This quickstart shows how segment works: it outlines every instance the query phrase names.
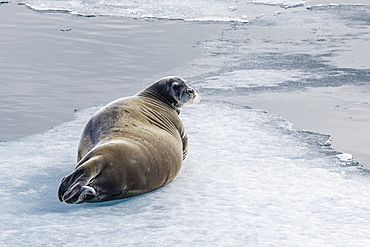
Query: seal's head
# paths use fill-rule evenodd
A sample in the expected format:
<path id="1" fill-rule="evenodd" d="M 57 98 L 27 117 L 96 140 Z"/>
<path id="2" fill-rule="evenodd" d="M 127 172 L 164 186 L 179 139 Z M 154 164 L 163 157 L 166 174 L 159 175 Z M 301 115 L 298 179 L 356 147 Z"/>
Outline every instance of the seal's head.
<path id="1" fill-rule="evenodd" d="M 184 104 L 190 101 L 194 101 L 195 102 L 199 101 L 199 97 L 195 90 L 186 84 L 185 80 L 179 77 L 171 76 L 173 77 L 166 77 L 159 80 L 143 91 L 146 92 L 153 92 L 163 99 L 163 101 L 170 105 L 177 110 L 177 109 L 181 108 Z"/>

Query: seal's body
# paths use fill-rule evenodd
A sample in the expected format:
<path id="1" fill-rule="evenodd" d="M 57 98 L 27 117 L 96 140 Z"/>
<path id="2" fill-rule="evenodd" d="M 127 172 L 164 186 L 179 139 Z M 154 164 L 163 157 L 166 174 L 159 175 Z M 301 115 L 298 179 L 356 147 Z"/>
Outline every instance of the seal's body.
<path id="1" fill-rule="evenodd" d="M 180 78 L 176 77 L 168 77 L 160 80 L 133 97 L 119 99 L 110 103 L 95 113 L 86 125 L 78 149 L 78 162 L 74 171 L 69 175 L 63 178 L 60 185 L 58 195 L 61 202 L 72 203 L 93 202 L 124 198 L 141 194 L 160 188 L 170 182 L 176 177 L 187 154 L 188 139 L 182 123 L 178 115 L 180 107 L 185 103 L 196 98 L 197 93 Z"/>

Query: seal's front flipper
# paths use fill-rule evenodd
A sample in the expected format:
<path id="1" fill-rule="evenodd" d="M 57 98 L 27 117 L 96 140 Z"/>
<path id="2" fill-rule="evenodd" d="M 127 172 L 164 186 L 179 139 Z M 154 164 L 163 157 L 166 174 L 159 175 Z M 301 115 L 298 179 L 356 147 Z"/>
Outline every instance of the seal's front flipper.
<path id="1" fill-rule="evenodd" d="M 94 199 L 96 197 L 96 193 L 95 189 L 89 186 L 85 186 L 88 184 L 92 177 L 88 169 L 81 167 L 76 170 L 69 175 L 63 178 L 59 186 L 58 195 L 60 201 L 63 202 L 63 201 L 70 204 L 75 204 Z"/>

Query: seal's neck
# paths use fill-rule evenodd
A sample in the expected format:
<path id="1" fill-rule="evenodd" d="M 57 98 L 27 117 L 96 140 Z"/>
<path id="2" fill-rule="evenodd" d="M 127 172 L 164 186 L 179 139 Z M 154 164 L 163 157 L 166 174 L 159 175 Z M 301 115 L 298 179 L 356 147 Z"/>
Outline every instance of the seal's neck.
<path id="1" fill-rule="evenodd" d="M 157 101 L 162 102 L 166 105 L 171 107 L 172 109 L 176 110 L 177 113 L 180 114 L 180 108 L 175 106 L 168 100 L 163 96 L 157 92 L 153 90 L 149 89 L 147 89 L 137 94 L 137 96 L 146 98 L 150 100 L 154 100 L 153 99 Z"/>

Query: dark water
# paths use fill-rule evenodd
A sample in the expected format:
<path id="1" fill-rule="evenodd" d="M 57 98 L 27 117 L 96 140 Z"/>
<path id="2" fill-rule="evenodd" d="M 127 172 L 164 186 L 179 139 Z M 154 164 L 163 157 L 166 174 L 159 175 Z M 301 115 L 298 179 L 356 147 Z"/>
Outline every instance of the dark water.
<path id="1" fill-rule="evenodd" d="M 176 21 L 149 21 L 124 18 L 86 18 L 60 13 L 37 13 L 23 6 L 11 4 L 0 4 L 0 140 L 7 140 L 26 136 L 40 132 L 73 118 L 74 110 L 107 103 L 117 98 L 134 94 L 159 78 L 166 76 L 174 68 L 185 66 L 194 59 L 203 55 L 193 47 L 196 41 L 215 34 L 220 25 L 197 25 Z"/>

